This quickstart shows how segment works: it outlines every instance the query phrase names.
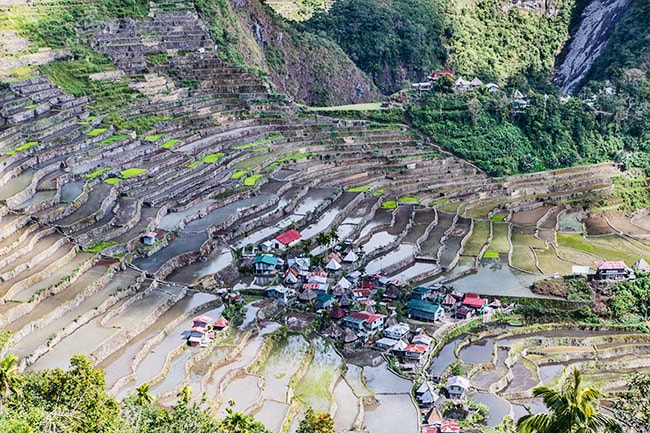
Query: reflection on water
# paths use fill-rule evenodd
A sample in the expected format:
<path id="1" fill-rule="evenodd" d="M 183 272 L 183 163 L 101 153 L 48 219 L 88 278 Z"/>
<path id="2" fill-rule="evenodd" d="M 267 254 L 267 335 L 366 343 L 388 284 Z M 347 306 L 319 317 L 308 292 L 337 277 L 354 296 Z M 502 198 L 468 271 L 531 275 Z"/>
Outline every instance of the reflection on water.
<path id="1" fill-rule="evenodd" d="M 546 277 L 541 275 L 532 275 L 521 272 L 511 268 L 506 264 L 496 261 L 492 263 L 480 263 L 476 273 L 470 274 L 448 283 L 451 286 L 456 290 L 462 292 L 472 292 L 487 295 L 509 296 L 532 297 L 538 297 L 530 290 L 529 286 L 535 281 Z"/>
<path id="2" fill-rule="evenodd" d="M 511 411 L 511 406 L 509 402 L 496 396 L 495 394 L 489 393 L 477 393 L 472 395 L 471 394 L 471 399 L 478 403 L 483 404 L 488 407 L 489 411 L 487 422 L 487 427 L 495 427 L 503 421 L 505 417 L 510 415 Z"/>
<path id="3" fill-rule="evenodd" d="M 460 351 L 459 355 L 463 362 L 478 364 L 489 362 L 493 359 L 493 354 L 494 340 L 491 338 L 478 340 L 465 347 Z"/>

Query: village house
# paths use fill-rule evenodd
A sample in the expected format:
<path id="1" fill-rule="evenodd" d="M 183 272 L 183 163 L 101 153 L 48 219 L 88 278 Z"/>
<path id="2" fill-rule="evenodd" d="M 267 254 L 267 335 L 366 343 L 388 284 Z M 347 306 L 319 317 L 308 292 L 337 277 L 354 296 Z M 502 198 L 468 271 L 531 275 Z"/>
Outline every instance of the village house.
<path id="1" fill-rule="evenodd" d="M 212 326 L 214 330 L 221 331 L 224 329 L 229 325 L 229 321 L 224 317 L 221 317 L 215 321 Z"/>
<path id="2" fill-rule="evenodd" d="M 311 266 L 311 261 L 309 257 L 300 257 L 292 256 L 287 259 L 287 265 L 291 268 L 296 269 L 300 275 L 305 275 L 310 272 Z"/>
<path id="3" fill-rule="evenodd" d="M 411 293 L 411 299 L 425 300 L 430 299 L 433 293 L 434 288 L 428 287 L 418 286 L 413 289 Z"/>
<path id="4" fill-rule="evenodd" d="M 157 236 L 156 232 L 151 232 L 145 233 L 142 238 L 142 241 L 145 245 L 149 246 L 154 244 L 156 240 Z"/>
<path id="5" fill-rule="evenodd" d="M 330 292 L 329 291 L 329 286 L 328 284 L 318 283 L 306 283 L 302 285 L 303 290 L 307 290 L 308 289 L 313 291 L 318 295 L 326 293 Z"/>
<path id="6" fill-rule="evenodd" d="M 275 286 L 267 287 L 266 292 L 268 297 L 277 301 L 282 304 L 288 304 L 294 297 L 295 299 L 296 294 L 295 290 L 285 287 L 281 285 L 273 285 Z"/>
<path id="7" fill-rule="evenodd" d="M 467 307 L 463 306 L 462 306 L 456 310 L 455 317 L 462 320 L 470 318 L 473 314 L 473 310 Z"/>
<path id="8" fill-rule="evenodd" d="M 283 260 L 273 255 L 267 254 L 263 254 L 255 257 L 253 261 L 254 268 L 257 275 L 267 275 L 275 273 L 284 263 Z"/>
<path id="9" fill-rule="evenodd" d="M 327 270 L 335 272 L 336 271 L 340 270 L 342 266 L 341 263 L 334 258 L 331 258 L 325 267 Z"/>
<path id="10" fill-rule="evenodd" d="M 441 304 L 447 313 L 448 312 L 455 308 L 457 306 L 458 302 L 456 298 L 450 294 L 448 294 L 442 299 Z"/>
<path id="11" fill-rule="evenodd" d="M 357 301 L 366 300 L 370 298 L 371 296 L 371 290 L 366 288 L 363 288 L 359 289 L 354 289 L 352 290 L 353 298 Z"/>
<path id="12" fill-rule="evenodd" d="M 356 262 L 359 258 L 357 254 L 353 251 L 349 251 L 345 256 L 342 261 L 343 261 L 343 263 L 351 264 Z"/>
<path id="13" fill-rule="evenodd" d="M 454 87 L 457 92 L 461 92 L 468 91 L 472 88 L 471 83 L 470 81 L 464 80 L 463 78 L 459 78 L 454 82 Z"/>
<path id="14" fill-rule="evenodd" d="M 488 303 L 487 299 L 481 298 L 478 294 L 474 293 L 466 293 L 462 303 L 463 306 L 473 309 L 476 313 L 480 314 L 484 313 L 487 308 Z"/>
<path id="15" fill-rule="evenodd" d="M 433 341 L 433 338 L 423 333 L 421 333 L 416 335 L 411 339 L 411 343 L 416 344 L 424 345 L 428 347 L 430 346 Z"/>
<path id="16" fill-rule="evenodd" d="M 315 304 L 316 308 L 320 309 L 324 309 L 329 307 L 332 306 L 334 300 L 334 296 L 330 294 L 326 293 L 322 293 L 317 296 L 315 300 Z"/>
<path id="17" fill-rule="evenodd" d="M 293 246 L 298 243 L 298 242 L 302 236 L 297 230 L 292 229 L 278 236 L 274 239 L 277 241 L 275 248 L 283 250 L 289 247 Z"/>
<path id="18" fill-rule="evenodd" d="M 453 77 L 454 73 L 452 70 L 440 70 L 434 72 L 429 76 L 429 80 L 434 81 L 445 76 L 449 76 Z"/>
<path id="19" fill-rule="evenodd" d="M 439 305 L 417 299 L 411 299 L 407 305 L 408 313 L 408 317 L 417 319 L 421 320 L 430 321 L 441 320 L 444 315 L 444 309 Z"/>
<path id="20" fill-rule="evenodd" d="M 603 280 L 612 280 L 625 279 L 631 276 L 632 272 L 623 261 L 605 261 L 597 264 L 596 279 Z"/>
<path id="21" fill-rule="evenodd" d="M 292 267 L 290 267 L 285 271 L 284 278 L 284 282 L 289 285 L 294 285 L 298 284 L 301 280 L 299 273 L 299 271 Z"/>
<path id="22" fill-rule="evenodd" d="M 259 244 L 259 250 L 264 253 L 268 253 L 272 252 L 273 249 L 278 249 L 276 248 L 280 245 L 274 240 L 267 240 Z"/>
<path id="23" fill-rule="evenodd" d="M 207 329 L 203 327 L 196 326 L 191 328 L 186 332 L 186 336 L 188 344 L 193 347 L 206 347 L 210 340 Z"/>
<path id="24" fill-rule="evenodd" d="M 212 320 L 212 318 L 208 316 L 202 315 L 203 316 L 198 316 L 192 319 L 193 325 L 191 326 L 196 327 L 207 328 L 207 327 L 210 323 Z"/>
<path id="25" fill-rule="evenodd" d="M 429 381 L 424 381 L 417 389 L 415 393 L 416 399 L 420 407 L 425 409 L 430 407 L 440 398 L 439 394 L 435 390 L 433 382 Z"/>
<path id="26" fill-rule="evenodd" d="M 650 272 L 650 265 L 642 258 L 640 258 L 632 267 L 634 271 Z"/>
<path id="27" fill-rule="evenodd" d="M 308 287 L 307 288 L 303 288 L 303 289 L 298 295 L 298 300 L 302 303 L 310 303 L 314 301 L 317 297 L 319 295 L 312 289 Z"/>
<path id="28" fill-rule="evenodd" d="M 336 284 L 333 289 L 339 288 L 342 290 L 341 294 L 346 290 L 351 288 L 353 285 L 349 280 L 343 277 L 341 277 L 339 281 Z"/>
<path id="29" fill-rule="evenodd" d="M 431 82 L 426 81 L 428 82 L 412 83 L 411 86 L 411 90 L 418 91 L 427 91 L 432 89 L 432 85 Z"/>
<path id="30" fill-rule="evenodd" d="M 460 427 L 458 422 L 448 420 L 444 420 L 439 428 L 439 433 L 459 433 L 460 431 Z"/>
<path id="31" fill-rule="evenodd" d="M 360 339 L 357 335 L 353 330 L 349 328 L 345 328 L 344 333 L 342 337 L 342 340 L 344 344 L 344 347 L 349 348 L 356 344 L 356 342 Z"/>
<path id="32" fill-rule="evenodd" d="M 405 348 L 406 344 L 402 342 L 401 341 L 401 340 L 384 337 L 375 342 L 375 346 L 376 348 L 382 351 L 386 351 L 391 350 L 397 347 L 400 343 L 401 342 Z"/>
<path id="33" fill-rule="evenodd" d="M 403 349 L 397 350 L 393 350 L 393 353 L 400 358 L 403 363 L 417 363 L 421 361 L 428 350 L 428 346 L 422 344 L 418 344 L 408 343 Z"/>
<path id="34" fill-rule="evenodd" d="M 362 332 L 367 334 L 372 335 L 382 330 L 383 328 L 385 317 L 384 315 L 362 311 L 360 312 L 355 312 L 351 313 L 342 320 L 345 326 L 358 332 Z"/>
<path id="35" fill-rule="evenodd" d="M 334 308 L 333 308 L 329 315 L 329 318 L 333 320 L 338 320 L 342 319 L 346 314 L 344 309 L 340 307 L 336 307 Z"/>
<path id="36" fill-rule="evenodd" d="M 386 337 L 393 339 L 399 340 L 405 337 L 409 333 L 410 329 L 409 325 L 405 323 L 398 323 L 398 324 L 390 326 L 384 329 L 383 334 Z"/>
<path id="37" fill-rule="evenodd" d="M 307 283 L 314 284 L 326 284 L 328 281 L 328 276 L 327 272 L 321 271 L 316 271 L 309 274 L 308 273 L 307 279 Z"/>
<path id="38" fill-rule="evenodd" d="M 325 336 L 334 339 L 338 339 L 344 336 L 344 330 L 337 325 L 336 323 L 332 323 L 321 333 Z"/>
<path id="39" fill-rule="evenodd" d="M 469 388 L 469 380 L 462 376 L 453 376 L 448 379 L 446 384 L 448 393 L 450 399 L 463 399 L 465 396 L 465 394 Z"/>
<path id="40" fill-rule="evenodd" d="M 444 419 L 442 415 L 437 407 L 433 407 L 425 417 L 424 422 L 426 425 L 422 427 L 422 433 L 425 433 L 425 428 L 427 428 L 426 432 L 435 433 L 440 433 L 437 429 L 441 426 Z"/>
<path id="41" fill-rule="evenodd" d="M 361 279 L 362 275 L 360 271 L 354 271 L 349 273 L 344 277 L 354 285 L 356 285 L 360 279 Z"/>

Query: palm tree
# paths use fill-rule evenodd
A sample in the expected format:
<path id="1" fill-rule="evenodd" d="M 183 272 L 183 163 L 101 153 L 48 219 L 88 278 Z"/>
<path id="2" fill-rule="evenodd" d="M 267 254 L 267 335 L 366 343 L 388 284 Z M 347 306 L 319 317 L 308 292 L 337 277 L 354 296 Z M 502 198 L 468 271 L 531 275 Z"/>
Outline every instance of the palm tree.
<path id="1" fill-rule="evenodd" d="M 330 242 L 334 244 L 337 244 L 340 240 L 340 238 L 338 234 L 338 230 L 337 227 L 332 227 L 328 234 L 330 238 Z"/>
<path id="2" fill-rule="evenodd" d="M 20 385 L 22 384 L 23 378 L 18 372 L 18 363 L 17 365 L 18 357 L 14 354 L 10 354 L 0 361 L 0 401 L 3 412 L 4 412 L 4 408 L 7 397 L 12 393 L 16 393 L 20 392 Z"/>
<path id="3" fill-rule="evenodd" d="M 142 406 L 147 405 L 152 403 L 154 399 L 152 395 L 149 392 L 150 387 L 149 383 L 143 383 L 141 386 L 136 388 L 136 397 L 138 404 Z"/>
<path id="4" fill-rule="evenodd" d="M 190 387 L 188 386 L 184 386 L 177 395 L 181 404 L 188 404 L 191 400 L 192 391 Z"/>
<path id="5" fill-rule="evenodd" d="M 619 433 L 623 431 L 621 425 L 614 419 L 598 411 L 598 406 L 600 391 L 595 388 L 582 386 L 582 379 L 579 371 L 574 368 L 571 379 L 565 382 L 560 392 L 544 386 L 535 388 L 533 392 L 533 397 L 541 397 L 550 412 L 546 413 L 525 415 L 517 421 L 517 433 Z"/>
<path id="6" fill-rule="evenodd" d="M 310 237 L 310 239 L 303 240 L 302 243 L 303 249 L 306 254 L 308 254 L 311 252 L 313 245 L 313 241 Z"/>
<path id="7" fill-rule="evenodd" d="M 317 235 L 316 239 L 316 243 L 320 246 L 325 246 L 329 245 L 331 239 L 329 233 L 325 232 L 321 232 Z"/>

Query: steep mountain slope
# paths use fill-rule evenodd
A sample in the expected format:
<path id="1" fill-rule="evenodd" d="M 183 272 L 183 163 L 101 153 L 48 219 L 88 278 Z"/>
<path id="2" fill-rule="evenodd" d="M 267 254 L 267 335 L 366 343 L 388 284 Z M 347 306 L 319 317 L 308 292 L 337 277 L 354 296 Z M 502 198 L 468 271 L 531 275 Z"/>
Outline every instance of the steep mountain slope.
<path id="1" fill-rule="evenodd" d="M 205 21 L 210 23 L 210 27 L 218 42 L 228 54 L 227 59 L 259 68 L 269 74 L 269 78 L 279 91 L 292 96 L 298 101 L 311 105 L 332 105 L 365 102 L 377 99 L 380 95 L 369 79 L 346 55 L 336 43 L 317 35 L 299 31 L 291 23 L 284 20 L 260 0 L 195 0 L 200 12 Z"/>
<path id="2" fill-rule="evenodd" d="M 378 2 L 374 0 L 339 0 L 327 11 L 321 11 L 305 23 L 305 28 L 317 34 L 326 34 L 342 48 L 359 67 L 372 77 L 375 84 L 386 93 L 393 93 L 402 87 L 405 80 L 420 81 L 434 69 L 439 69 L 447 60 L 447 51 L 443 42 L 443 36 L 445 29 L 445 19 L 442 6 L 438 2 L 417 0 L 395 0 L 391 2 Z"/>
<path id="3" fill-rule="evenodd" d="M 447 16 L 451 28 L 449 40 L 451 63 L 460 74 L 504 82 L 510 78 L 520 76 L 530 76 L 536 74 L 549 75 L 552 70 L 555 57 L 560 51 L 569 34 L 569 26 L 575 4 L 575 0 L 564 0 L 548 1 L 544 0 L 522 1 L 490 0 L 447 0 Z"/>
<path id="4" fill-rule="evenodd" d="M 79 59 L 88 57 L 89 51 L 84 41 L 93 42 L 100 35 L 122 35 L 113 43 L 120 46 L 138 61 L 125 69 L 138 73 L 146 70 L 145 60 L 150 43 L 161 44 L 155 29 L 147 29 L 148 23 L 155 14 L 172 10 L 182 14 L 199 14 L 203 20 L 198 29 L 181 28 L 187 35 L 197 31 L 198 42 L 210 31 L 215 43 L 209 50 L 216 49 L 220 57 L 232 65 L 256 67 L 266 74 L 279 91 L 290 95 L 300 102 L 317 105 L 363 102 L 378 99 L 379 93 L 364 73 L 358 69 L 336 44 L 317 35 L 298 31 L 259 0 L 232 1 L 220 0 L 200 0 L 192 1 L 164 0 L 157 3 L 141 1 L 113 0 L 95 0 L 84 2 L 83 7 L 72 1 L 62 0 L 43 0 L 27 4 L 9 3 L 0 15 L 0 34 L 5 38 L 0 44 L 0 76 L 15 78 L 33 71 L 33 66 L 64 57 Z M 144 45 L 132 48 L 129 41 L 130 31 L 145 36 Z M 166 44 L 165 49 L 177 50 L 193 49 L 191 42 L 188 46 Z"/>

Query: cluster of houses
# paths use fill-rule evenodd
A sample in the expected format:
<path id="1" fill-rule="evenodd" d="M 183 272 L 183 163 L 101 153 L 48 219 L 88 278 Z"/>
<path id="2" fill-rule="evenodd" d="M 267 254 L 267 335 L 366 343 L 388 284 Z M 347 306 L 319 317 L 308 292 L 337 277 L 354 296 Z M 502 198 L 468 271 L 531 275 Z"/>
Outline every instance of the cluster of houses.
<path id="1" fill-rule="evenodd" d="M 194 347 L 206 347 L 210 342 L 215 332 L 223 331 L 227 327 L 229 323 L 227 319 L 223 317 L 221 317 L 215 320 L 209 316 L 201 315 L 192 319 L 192 327 L 183 333 L 182 337 L 186 340 L 188 345 Z"/>
<path id="2" fill-rule="evenodd" d="M 420 286 L 413 289 L 411 293 L 411 298 L 406 305 L 409 318 L 420 320 L 429 321 L 440 320 L 445 314 L 452 318 L 463 319 L 483 315 L 491 309 L 497 309 L 501 307 L 499 300 L 495 298 L 491 303 L 487 298 L 483 298 L 474 293 L 461 293 L 454 291 L 449 292 L 448 287 L 438 284 L 434 284 L 436 285 L 425 287 Z"/>
<path id="3" fill-rule="evenodd" d="M 437 391 L 433 382 L 429 381 L 424 382 L 416 389 L 415 396 L 423 416 L 421 433 L 458 433 L 460 430 L 459 422 L 445 419 L 439 410 L 443 402 L 449 400 L 457 402 L 464 402 L 470 386 L 469 380 L 463 376 L 451 376 L 446 383 L 446 397 L 441 396 Z"/>
<path id="4" fill-rule="evenodd" d="M 433 84 L 441 79 L 451 79 L 454 83 L 454 90 L 459 93 L 470 92 L 483 88 L 492 93 L 497 91 L 501 88 L 497 84 L 493 83 L 484 84 L 479 78 L 475 77 L 471 80 L 468 81 L 461 77 L 456 78 L 455 73 L 451 70 L 440 70 L 432 73 L 425 82 L 415 83 L 411 84 L 411 89 L 417 91 L 428 91 L 433 89 Z"/>
<path id="5" fill-rule="evenodd" d="M 267 296 L 282 304 L 327 311 L 331 324 L 323 333 L 334 340 L 341 341 L 344 348 L 350 349 L 361 345 L 394 355 L 402 369 L 410 370 L 422 364 L 426 359 L 433 341 L 431 337 L 419 331 L 412 333 L 410 325 L 397 321 L 395 302 L 401 300 L 406 282 L 390 280 L 380 274 L 368 275 L 355 271 L 343 275 L 333 263 L 337 263 L 341 256 L 337 253 L 331 253 L 328 257 L 328 266 L 312 268 L 309 257 L 290 256 L 285 260 L 272 254 L 263 254 L 256 257 L 254 263 L 267 266 L 262 272 L 275 272 L 283 284 L 274 284 L 266 289 Z M 498 301 L 489 304 L 488 300 L 472 293 L 464 294 L 451 291 L 440 283 L 425 287 L 417 287 L 412 290 L 410 299 L 404 305 L 409 318 L 429 322 L 439 321 L 446 316 L 462 319 L 484 314 L 491 307 L 498 307 Z M 377 310 L 379 306 L 387 314 L 379 314 Z"/>
<path id="6" fill-rule="evenodd" d="M 595 280 L 604 281 L 611 281 L 628 280 L 632 281 L 636 279 L 636 272 L 650 272 L 650 265 L 641 257 L 630 269 L 623 261 L 603 261 L 597 263 L 595 274 L 591 274 L 589 266 L 572 266 L 572 275 L 575 277 L 591 278 Z"/>

